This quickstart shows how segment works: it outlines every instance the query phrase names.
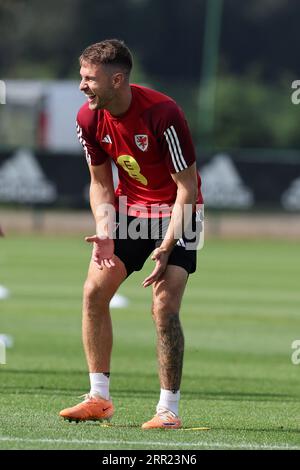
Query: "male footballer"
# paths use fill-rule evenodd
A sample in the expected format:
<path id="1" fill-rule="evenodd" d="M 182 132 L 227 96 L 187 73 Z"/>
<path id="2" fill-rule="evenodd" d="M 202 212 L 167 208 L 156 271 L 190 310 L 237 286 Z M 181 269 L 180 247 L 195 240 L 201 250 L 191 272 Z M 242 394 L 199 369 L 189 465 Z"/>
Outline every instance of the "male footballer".
<path id="1" fill-rule="evenodd" d="M 83 401 L 75 406 L 61 411 L 60 416 L 71 421 L 100 420 L 110 419 L 114 413 L 114 407 L 110 397 L 109 386 L 113 333 L 109 307 L 110 301 L 124 280 L 134 272 L 140 270 L 151 253 L 155 264 L 153 270 L 143 281 L 143 287 L 153 286 L 152 313 L 157 333 L 157 350 L 160 385 L 160 396 L 154 417 L 141 425 L 143 429 L 167 428 L 172 429 L 180 428 L 179 405 L 184 348 L 184 338 L 179 316 L 180 306 L 189 275 L 196 270 L 196 248 L 187 236 L 188 231 L 194 233 L 197 239 L 198 221 L 198 208 L 203 203 L 200 187 L 200 178 L 196 169 L 196 156 L 189 129 L 183 113 L 173 99 L 149 88 L 130 84 L 130 74 L 132 66 L 132 54 L 123 41 L 112 39 L 93 44 L 86 48 L 80 57 L 81 90 L 88 100 L 77 113 L 77 128 L 79 139 L 84 149 L 90 172 L 90 203 L 95 220 L 96 234 L 85 238 L 93 247 L 83 298 L 83 342 L 90 376 L 90 390 Z M 113 184 L 111 159 L 118 168 L 119 183 L 116 191 Z"/>

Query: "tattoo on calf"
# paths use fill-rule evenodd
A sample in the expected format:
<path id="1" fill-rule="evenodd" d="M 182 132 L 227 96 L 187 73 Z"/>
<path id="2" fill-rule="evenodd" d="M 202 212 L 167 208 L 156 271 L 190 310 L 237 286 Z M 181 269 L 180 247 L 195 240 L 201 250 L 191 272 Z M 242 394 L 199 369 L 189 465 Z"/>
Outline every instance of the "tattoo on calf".
<path id="1" fill-rule="evenodd" d="M 170 314 L 163 325 L 157 325 L 157 350 L 159 369 L 161 387 L 165 389 L 175 391 L 179 390 L 181 381 L 184 349 L 184 337 L 179 317 L 179 314 Z"/>

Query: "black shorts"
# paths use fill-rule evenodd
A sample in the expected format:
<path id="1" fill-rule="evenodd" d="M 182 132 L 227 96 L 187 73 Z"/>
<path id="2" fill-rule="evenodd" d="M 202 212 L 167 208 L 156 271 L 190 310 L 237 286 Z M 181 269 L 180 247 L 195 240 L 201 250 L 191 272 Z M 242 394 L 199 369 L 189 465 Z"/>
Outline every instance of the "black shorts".
<path id="1" fill-rule="evenodd" d="M 132 272 L 141 270 L 145 262 L 154 249 L 160 246 L 163 240 L 170 219 L 166 217 L 158 219 L 148 219 L 129 216 L 117 213 L 116 218 L 117 226 L 115 234 L 115 255 L 119 257 L 126 267 L 128 277 Z M 168 260 L 168 265 L 175 265 L 183 268 L 190 274 L 196 271 L 197 250 L 200 234 L 203 229 L 203 218 L 198 212 L 193 214 L 189 230 L 178 240 L 171 253 Z"/>

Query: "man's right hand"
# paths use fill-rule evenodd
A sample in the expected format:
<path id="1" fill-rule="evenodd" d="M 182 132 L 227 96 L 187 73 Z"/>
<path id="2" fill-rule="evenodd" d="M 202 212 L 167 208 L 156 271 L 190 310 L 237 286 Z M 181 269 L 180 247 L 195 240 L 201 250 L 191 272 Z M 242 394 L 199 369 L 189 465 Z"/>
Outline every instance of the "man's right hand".
<path id="1" fill-rule="evenodd" d="M 4 237 L 4 233 L 0 225 L 0 237 Z"/>
<path id="2" fill-rule="evenodd" d="M 110 268 L 116 266 L 113 260 L 114 250 L 114 243 L 113 239 L 106 237 L 101 237 L 94 235 L 95 236 L 85 237 L 85 241 L 89 243 L 93 243 L 93 249 L 92 258 L 98 268 L 102 270 L 105 267 Z"/>

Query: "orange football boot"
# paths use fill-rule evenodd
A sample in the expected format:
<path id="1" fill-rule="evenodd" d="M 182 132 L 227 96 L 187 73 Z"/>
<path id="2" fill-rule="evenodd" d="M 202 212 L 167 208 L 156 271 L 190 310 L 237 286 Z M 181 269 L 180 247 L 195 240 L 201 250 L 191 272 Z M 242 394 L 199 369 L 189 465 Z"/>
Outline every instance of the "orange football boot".
<path id="1" fill-rule="evenodd" d="M 172 412 L 168 410 L 162 410 L 157 412 L 157 413 L 151 420 L 147 422 L 142 425 L 142 429 L 176 429 L 180 428 L 182 423 L 181 422 L 180 418 L 177 416 Z"/>
<path id="2" fill-rule="evenodd" d="M 66 420 L 79 422 L 80 421 L 100 421 L 105 420 L 109 421 L 112 417 L 114 413 L 114 408 L 111 400 L 106 400 L 99 396 L 92 396 L 86 393 L 84 401 L 80 403 L 73 407 L 62 410 L 59 414 Z"/>

